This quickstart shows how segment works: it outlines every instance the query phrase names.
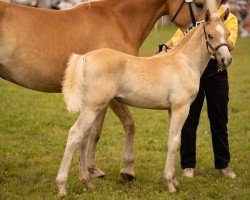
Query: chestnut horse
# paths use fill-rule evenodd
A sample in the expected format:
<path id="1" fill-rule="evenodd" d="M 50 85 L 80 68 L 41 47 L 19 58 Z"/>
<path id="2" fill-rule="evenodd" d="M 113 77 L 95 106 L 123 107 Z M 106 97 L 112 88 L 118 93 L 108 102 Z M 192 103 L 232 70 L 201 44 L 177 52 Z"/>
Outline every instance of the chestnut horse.
<path id="1" fill-rule="evenodd" d="M 77 6 L 71 9 L 60 11 L 41 9 L 0 2 L 0 76 L 7 80 L 30 89 L 45 92 L 61 92 L 61 85 L 64 73 L 69 56 L 73 53 L 83 54 L 92 50 L 106 47 L 121 51 L 133 55 L 138 55 L 139 49 L 143 42 L 158 19 L 168 13 L 173 20 L 174 17 L 174 23 L 182 29 L 187 29 L 191 22 L 191 15 L 198 21 L 202 20 L 208 3 L 212 6 L 216 5 L 216 0 L 209 0 L 206 5 L 206 0 L 193 0 L 191 1 L 181 0 L 104 0 L 84 3 Z M 125 146 L 123 158 L 125 166 L 121 171 L 123 178 L 131 180 L 134 176 L 134 171 L 133 167 L 134 159 L 133 151 L 134 123 L 133 119 L 126 105 L 113 100 L 108 104 L 122 122 L 125 132 Z M 94 158 L 96 145 L 100 135 L 106 110 L 104 110 L 97 118 L 91 130 L 91 134 L 89 142 L 88 155 L 89 160 L 88 167 L 94 178 L 104 176 L 104 173 L 96 167 Z"/>

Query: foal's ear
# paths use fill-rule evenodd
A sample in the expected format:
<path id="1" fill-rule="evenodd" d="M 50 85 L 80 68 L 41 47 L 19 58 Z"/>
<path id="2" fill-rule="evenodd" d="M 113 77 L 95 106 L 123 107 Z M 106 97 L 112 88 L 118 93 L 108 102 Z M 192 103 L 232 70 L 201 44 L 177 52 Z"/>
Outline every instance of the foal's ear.
<path id="1" fill-rule="evenodd" d="M 205 17 L 205 22 L 208 23 L 211 21 L 211 15 L 209 10 L 206 10 Z"/>
<path id="2" fill-rule="evenodd" d="M 226 21 L 228 17 L 230 12 L 229 13 L 229 8 L 227 8 L 227 10 L 222 14 L 220 18 L 223 20 L 221 21 Z"/>

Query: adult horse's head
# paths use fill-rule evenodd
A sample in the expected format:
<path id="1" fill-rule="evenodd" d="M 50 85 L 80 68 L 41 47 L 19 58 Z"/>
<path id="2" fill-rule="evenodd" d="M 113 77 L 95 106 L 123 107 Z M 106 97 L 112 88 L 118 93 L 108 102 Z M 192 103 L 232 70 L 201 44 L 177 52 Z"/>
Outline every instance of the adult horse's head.
<path id="1" fill-rule="evenodd" d="M 227 18 L 229 14 L 229 10 L 228 9 L 220 16 L 219 17 L 216 13 L 211 17 L 210 13 L 208 10 L 206 13 L 204 27 L 204 32 L 206 39 L 206 43 L 208 50 L 209 51 L 211 55 L 215 56 L 221 68 L 226 68 L 231 64 L 232 60 L 232 58 L 229 49 L 228 37 L 230 36 L 230 32 L 229 31 L 225 25 L 224 22 Z"/>
<path id="2" fill-rule="evenodd" d="M 184 30 L 192 26 L 192 25 L 195 26 L 196 22 L 199 22 L 204 20 L 205 12 L 208 8 L 212 14 L 213 13 L 216 12 L 219 7 L 221 3 L 225 3 L 227 0 L 222 1 L 220 0 L 176 0 L 174 1 L 170 0 L 166 0 L 166 4 L 169 4 L 165 7 L 167 8 L 166 13 L 168 13 L 170 17 L 172 22 L 173 22 L 179 27 L 183 30 Z"/>

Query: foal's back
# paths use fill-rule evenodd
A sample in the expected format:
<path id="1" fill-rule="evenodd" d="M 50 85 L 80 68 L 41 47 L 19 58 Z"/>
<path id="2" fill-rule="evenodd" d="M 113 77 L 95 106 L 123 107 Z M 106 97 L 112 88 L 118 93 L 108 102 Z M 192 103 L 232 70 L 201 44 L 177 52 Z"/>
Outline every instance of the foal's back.
<path id="1" fill-rule="evenodd" d="M 189 80 L 188 69 L 177 59 L 175 59 L 175 55 L 171 53 L 167 53 L 147 58 L 138 57 L 130 55 L 111 49 L 102 49 L 90 52 L 82 56 L 73 56 L 66 74 L 69 78 L 70 68 L 74 71 L 74 67 L 83 72 L 78 74 L 79 78 L 84 77 L 81 83 L 84 87 L 84 93 L 82 94 L 86 100 L 96 99 L 100 100 L 99 104 L 103 104 L 103 102 L 107 102 L 113 98 L 115 98 L 119 101 L 136 107 L 140 107 L 152 109 L 165 109 L 170 107 L 171 100 L 169 99 L 178 97 L 180 99 L 186 95 L 185 90 L 186 85 L 185 82 Z M 74 59 L 79 60 L 84 60 L 83 64 L 74 64 Z M 69 88 L 70 84 L 66 84 L 63 89 Z M 72 79 L 71 83 L 75 81 L 71 78 Z M 66 95 L 70 98 L 71 95 Z"/>

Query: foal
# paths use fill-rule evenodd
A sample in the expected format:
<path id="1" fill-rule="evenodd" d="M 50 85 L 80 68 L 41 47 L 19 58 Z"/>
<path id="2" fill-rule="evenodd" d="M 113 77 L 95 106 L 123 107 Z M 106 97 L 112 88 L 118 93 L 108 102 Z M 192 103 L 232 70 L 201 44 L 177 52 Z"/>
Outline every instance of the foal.
<path id="1" fill-rule="evenodd" d="M 164 53 L 148 58 L 140 58 L 109 49 L 103 49 L 91 52 L 84 55 L 78 55 L 74 54 L 70 59 L 63 85 L 63 89 L 64 99 L 70 112 L 80 112 L 80 116 L 70 130 L 65 152 L 57 177 L 57 182 L 60 194 L 66 194 L 66 182 L 72 157 L 76 149 L 80 147 L 82 152 L 86 151 L 90 128 L 98 115 L 106 108 L 111 100 L 115 99 L 121 102 L 135 107 L 153 109 L 165 109 L 169 110 L 170 116 L 170 122 L 167 160 L 164 172 L 164 180 L 170 192 L 176 191 L 177 182 L 175 177 L 174 158 L 180 142 L 180 136 L 181 130 L 189 112 L 190 105 L 196 97 L 198 90 L 200 77 L 205 69 L 210 58 L 210 53 L 216 57 L 221 67 L 225 68 L 229 66 L 232 59 L 228 47 L 227 41 L 229 33 L 223 22 L 227 18 L 229 11 L 227 10 L 220 18 L 217 16 L 210 17 L 210 12 L 207 11 L 204 24 L 191 30 L 170 52 Z M 95 188 L 90 180 L 85 153 L 82 153 L 80 159 L 82 170 L 80 177 L 81 181 L 89 188 Z"/>

